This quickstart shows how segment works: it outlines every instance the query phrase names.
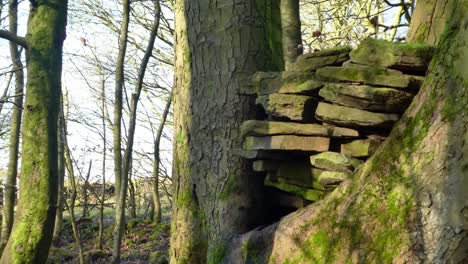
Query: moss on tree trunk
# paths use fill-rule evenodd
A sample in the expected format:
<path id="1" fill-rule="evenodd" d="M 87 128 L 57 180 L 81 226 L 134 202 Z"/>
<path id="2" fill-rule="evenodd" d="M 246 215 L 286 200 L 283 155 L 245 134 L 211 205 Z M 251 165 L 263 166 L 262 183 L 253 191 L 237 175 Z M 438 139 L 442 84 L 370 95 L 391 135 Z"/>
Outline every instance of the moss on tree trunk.
<path id="1" fill-rule="evenodd" d="M 62 50 L 65 33 L 67 6 L 67 0 L 45 0 L 40 2 L 32 1 L 28 25 L 28 33 L 26 38 L 27 48 L 27 65 L 28 69 L 24 115 L 22 155 L 22 167 L 20 185 L 21 192 L 19 197 L 17 213 L 12 233 L 1 259 L 0 263 L 44 263 L 51 243 L 57 202 L 57 117 L 61 84 Z"/>

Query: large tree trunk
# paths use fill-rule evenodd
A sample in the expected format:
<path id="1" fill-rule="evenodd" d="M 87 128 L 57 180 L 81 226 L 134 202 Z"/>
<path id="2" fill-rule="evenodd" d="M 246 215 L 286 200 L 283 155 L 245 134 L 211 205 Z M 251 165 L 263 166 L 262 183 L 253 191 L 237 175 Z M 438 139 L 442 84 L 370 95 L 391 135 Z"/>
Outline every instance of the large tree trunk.
<path id="1" fill-rule="evenodd" d="M 57 117 L 61 84 L 62 50 L 65 32 L 67 9 L 67 0 L 45 0 L 40 2 L 32 1 L 28 25 L 28 37 L 26 37 L 28 70 L 27 83 L 27 94 L 25 98 L 22 155 L 20 193 L 16 218 L 11 236 L 3 253 L 0 263 L 44 263 L 51 243 L 57 202 Z"/>
<path id="2" fill-rule="evenodd" d="M 343 182 L 341 186 L 323 200 L 284 218 L 278 223 L 260 230 L 249 232 L 233 242 L 230 249 L 231 255 L 225 259 L 225 263 L 243 263 L 254 260 L 262 263 L 468 263 L 468 257 L 468 93 L 468 27 L 468 0 L 454 1 L 454 12 L 450 14 L 451 22 L 439 42 L 439 47 L 422 88 L 410 107 L 397 124 L 386 141 L 377 152 L 350 180 Z"/>
<path id="3" fill-rule="evenodd" d="M 14 210 L 16 198 L 16 189 L 18 166 L 18 160 L 22 111 L 23 103 L 24 77 L 23 65 L 21 61 L 21 54 L 18 49 L 18 45 L 13 42 L 10 42 L 10 53 L 13 64 L 13 69 L 15 77 L 15 103 L 13 107 L 12 119 L 9 146 L 9 155 L 8 168 L 5 185 L 5 196 L 1 235 L 0 249 L 3 249 L 6 244 L 11 232 L 14 218 Z M 9 31 L 12 33 L 17 34 L 18 22 L 18 0 L 13 0 L 9 2 Z"/>
<path id="4" fill-rule="evenodd" d="M 444 30 L 448 20 L 449 20 L 453 2 L 452 0 L 418 0 L 417 4 L 412 16 L 407 41 L 410 42 L 420 43 L 432 45 L 437 45 Z"/>
<path id="5" fill-rule="evenodd" d="M 236 234 L 245 232 L 257 224 L 261 217 L 261 200 L 256 198 L 263 183 L 248 173 L 247 164 L 238 154 L 241 147 L 240 124 L 246 119 L 252 116 L 252 98 L 240 95 L 243 82 L 255 72 L 259 70 L 274 70 L 273 63 L 281 60 L 272 60 L 270 48 L 275 43 L 268 43 L 267 39 L 272 31 L 267 29 L 268 8 L 274 5 L 268 0 L 234 2 L 225 0 L 186 0 L 176 2 L 176 82 L 174 90 L 175 132 L 174 166 L 173 170 L 174 184 L 174 197 L 171 245 L 171 263 L 204 263 L 209 260 L 215 263 L 221 259 L 226 252 L 225 244 Z"/>

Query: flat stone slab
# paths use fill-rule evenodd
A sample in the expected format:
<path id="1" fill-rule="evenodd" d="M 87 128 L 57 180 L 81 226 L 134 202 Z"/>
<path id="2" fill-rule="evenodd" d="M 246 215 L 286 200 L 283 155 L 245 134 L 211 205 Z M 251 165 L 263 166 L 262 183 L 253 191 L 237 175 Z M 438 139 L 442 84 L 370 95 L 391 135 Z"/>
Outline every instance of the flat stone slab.
<path id="1" fill-rule="evenodd" d="M 264 185 L 266 186 L 273 187 L 282 191 L 290 193 L 303 198 L 309 201 L 316 201 L 322 198 L 324 194 L 324 191 L 320 190 L 307 188 L 288 183 L 281 180 L 277 179 L 274 181 L 268 177 L 266 177 L 264 181 Z"/>
<path id="2" fill-rule="evenodd" d="M 275 174 L 275 178 L 283 179 L 287 182 L 293 184 L 304 187 L 319 189 L 323 189 L 324 188 L 317 183 L 317 179 L 320 174 L 324 171 L 311 166 L 310 162 L 306 158 L 298 160 L 283 162 L 279 163 L 278 169 Z"/>
<path id="3" fill-rule="evenodd" d="M 243 93 L 249 94 L 266 95 L 275 93 L 284 94 L 317 94 L 319 88 L 323 87 L 323 82 L 316 79 L 314 73 L 310 72 L 256 72 L 251 79 L 251 85 L 248 90 Z"/>
<path id="4" fill-rule="evenodd" d="M 333 186 L 341 183 L 342 181 L 350 176 L 350 174 L 345 172 L 328 171 L 324 171 L 318 175 L 318 183 L 326 187 L 333 185 Z"/>
<path id="5" fill-rule="evenodd" d="M 355 140 L 349 143 L 341 145 L 341 153 L 347 155 L 354 157 L 368 157 L 372 155 L 382 143 L 383 141 L 375 139 L 364 139 L 360 140 Z"/>
<path id="6" fill-rule="evenodd" d="M 293 135 L 316 136 L 334 137 L 343 138 L 353 138 L 359 136 L 359 132 L 353 129 L 315 124 L 305 124 L 286 122 L 265 121 L 255 120 L 247 120 L 241 126 L 241 134 L 244 136 L 260 136 L 283 135 Z"/>
<path id="7" fill-rule="evenodd" d="M 401 113 L 405 111 L 413 99 L 414 95 L 411 93 L 391 88 L 381 88 L 364 85 L 353 85 L 334 83 L 329 83 L 322 88 L 319 93 L 324 99 L 330 102 L 345 106 L 368 110 L 388 112 L 397 113 Z"/>
<path id="8" fill-rule="evenodd" d="M 323 170 L 332 171 L 342 172 L 350 174 L 354 172 L 356 168 L 362 164 L 360 160 L 350 157 L 340 153 L 332 152 L 323 152 L 316 155 L 310 156 L 310 161 L 313 166 Z"/>
<path id="9" fill-rule="evenodd" d="M 427 45 L 408 43 L 398 43 L 375 39 L 376 38 L 367 38 L 361 42 L 357 48 L 350 53 L 351 60 L 356 63 L 374 66 L 394 68 L 406 71 L 417 72 L 425 72 L 432 58 L 434 51 L 434 47 Z"/>
<path id="10" fill-rule="evenodd" d="M 349 52 L 353 49 L 349 46 L 340 46 L 335 48 L 301 55 L 297 58 L 296 62 L 291 65 L 289 70 L 298 72 L 305 71 L 307 72 L 314 71 L 325 66 L 334 65 L 340 65 L 349 59 Z"/>
<path id="11" fill-rule="evenodd" d="M 244 150 L 280 150 L 303 151 L 313 151 L 320 152 L 329 150 L 330 139 L 325 137 L 310 137 L 287 135 L 282 135 L 278 136 L 254 137 L 246 137 L 244 143 Z"/>
<path id="12" fill-rule="evenodd" d="M 334 67 L 330 66 L 321 68 L 317 70 L 316 75 L 327 80 L 333 80 L 380 86 L 391 87 L 402 89 L 418 89 L 425 78 L 420 76 L 406 75 L 398 71 L 385 68 L 373 67 L 358 65 L 351 65 L 353 64 L 341 67 Z"/>
<path id="13" fill-rule="evenodd" d="M 267 114 L 272 118 L 281 119 L 285 119 L 297 121 L 303 121 L 305 122 L 314 120 L 314 113 L 316 108 L 317 102 L 313 97 L 305 96 L 301 95 L 279 94 L 272 94 L 270 95 L 265 95 L 259 96 L 256 100 L 256 104 L 261 105 Z"/>
<path id="14" fill-rule="evenodd" d="M 316 112 L 316 118 L 327 123 L 331 123 L 344 126 L 355 127 L 364 127 L 387 128 L 391 128 L 395 122 L 401 117 L 397 114 L 392 114 L 376 113 L 354 108 L 324 103 L 320 102 L 318 106 Z"/>

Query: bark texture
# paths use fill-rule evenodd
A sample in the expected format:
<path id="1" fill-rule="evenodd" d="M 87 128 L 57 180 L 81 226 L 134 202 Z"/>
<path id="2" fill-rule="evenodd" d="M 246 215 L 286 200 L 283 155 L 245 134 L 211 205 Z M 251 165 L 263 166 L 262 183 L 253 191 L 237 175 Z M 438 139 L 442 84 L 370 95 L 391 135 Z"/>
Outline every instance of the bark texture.
<path id="1" fill-rule="evenodd" d="M 453 1 L 454 10 L 445 32 L 440 39 L 438 50 L 431 64 L 428 75 L 420 91 L 407 111 L 396 125 L 388 139 L 365 165 L 348 180 L 323 200 L 304 209 L 287 216 L 278 223 L 259 230 L 252 231 L 234 240 L 229 250 L 230 254 L 223 263 L 468 263 L 468 257 L 468 63 L 468 0 Z"/>
<path id="2" fill-rule="evenodd" d="M 21 61 L 21 54 L 18 49 L 18 45 L 13 42 L 10 42 L 10 55 L 12 60 L 15 79 L 15 96 L 12 116 L 11 131 L 9 145 L 9 153 L 8 168 L 5 185 L 5 195 L 1 235 L 0 249 L 3 249 L 10 235 L 13 224 L 14 216 L 14 210 L 16 198 L 16 192 L 18 164 L 18 160 L 20 137 L 21 120 L 22 116 L 24 85 L 24 76 L 23 65 Z M 9 2 L 9 32 L 10 32 L 16 35 L 18 26 L 18 0 L 13 0 Z"/>
<path id="3" fill-rule="evenodd" d="M 31 1 L 31 8 L 28 22 L 27 49 L 28 74 L 27 79 L 27 93 L 25 101 L 22 154 L 22 167 L 20 186 L 21 190 L 18 203 L 17 214 L 11 236 L 1 258 L 0 263 L 44 263 L 51 243 L 56 209 L 58 180 L 57 165 L 57 117 L 61 84 L 62 48 L 65 35 L 67 0 L 45 0 L 39 2 Z"/>
<path id="4" fill-rule="evenodd" d="M 413 13 L 409 29 L 407 41 L 410 42 L 433 45 L 437 45 L 448 21 L 451 18 L 450 13 L 452 9 L 453 0 L 419 0 Z"/>
<path id="5" fill-rule="evenodd" d="M 175 143 L 173 168 L 174 186 L 174 197 L 171 245 L 171 263 L 218 263 L 227 254 L 226 243 L 236 234 L 245 232 L 257 224 L 261 217 L 260 206 L 261 201 L 256 197 L 263 182 L 247 174 L 247 163 L 235 153 L 241 149 L 240 123 L 252 115 L 251 107 L 253 100 L 247 96 L 240 95 L 241 87 L 252 74 L 259 70 L 273 70 L 282 67 L 272 58 L 271 43 L 277 43 L 270 38 L 273 31 L 267 19 L 273 10 L 268 11 L 274 4 L 267 0 L 245 1 L 209 0 L 183 0 L 176 2 L 176 77 L 174 93 Z"/>
<path id="6" fill-rule="evenodd" d="M 286 71 L 289 67 L 289 64 L 294 63 L 296 59 L 302 52 L 301 26 L 299 10 L 299 0 L 281 0 L 281 7 L 280 5 L 281 12 L 282 39 L 283 47 L 283 52 Z"/>

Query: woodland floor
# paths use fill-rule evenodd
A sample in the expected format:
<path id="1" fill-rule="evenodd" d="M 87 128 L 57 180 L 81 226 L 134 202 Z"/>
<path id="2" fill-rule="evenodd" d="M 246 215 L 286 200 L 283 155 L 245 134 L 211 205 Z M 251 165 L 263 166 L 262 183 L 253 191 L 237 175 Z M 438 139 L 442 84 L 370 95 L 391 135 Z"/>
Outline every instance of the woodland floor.
<path id="1" fill-rule="evenodd" d="M 129 219 L 124 240 L 122 244 L 122 263 L 144 263 L 159 264 L 168 263 L 167 253 L 169 246 L 169 240 L 170 224 L 164 223 L 156 225 L 147 220 L 137 219 Z M 98 246 L 98 235 L 99 227 L 97 217 L 81 218 L 78 223 L 85 255 L 87 263 L 109 263 L 111 259 L 111 255 L 113 239 L 113 219 L 105 218 L 104 246 L 102 252 Z M 79 263 L 78 256 L 78 251 L 73 236 L 71 226 L 69 221 L 65 221 L 64 225 L 64 229 L 57 247 L 53 246 L 49 253 L 49 259 L 47 263 L 65 263 L 69 264 L 74 263 Z"/>

